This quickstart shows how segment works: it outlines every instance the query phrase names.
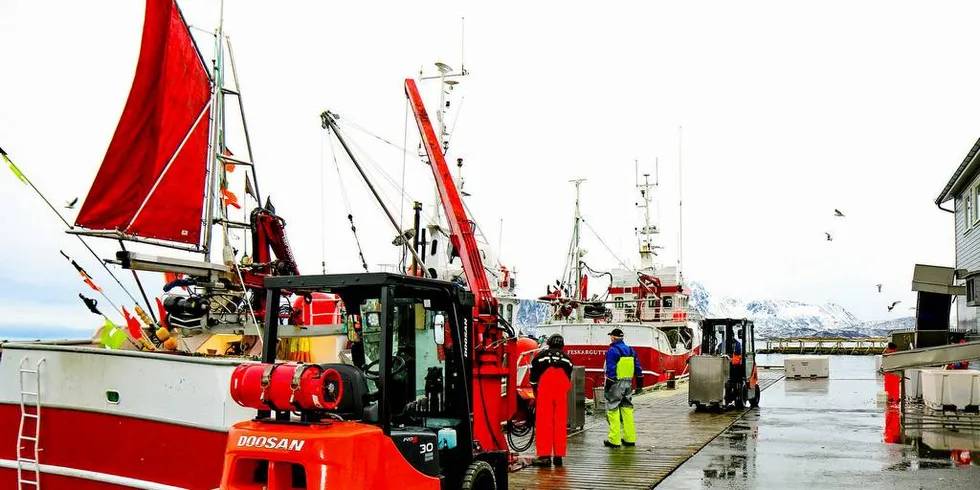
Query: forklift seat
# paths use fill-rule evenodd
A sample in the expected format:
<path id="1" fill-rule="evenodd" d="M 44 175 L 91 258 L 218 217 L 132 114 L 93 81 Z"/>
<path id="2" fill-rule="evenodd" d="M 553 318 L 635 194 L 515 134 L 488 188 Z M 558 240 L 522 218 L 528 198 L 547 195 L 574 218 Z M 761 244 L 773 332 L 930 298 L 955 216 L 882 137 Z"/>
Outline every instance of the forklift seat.
<path id="1" fill-rule="evenodd" d="M 319 365 L 325 369 L 334 369 L 341 375 L 343 386 L 341 399 L 336 409 L 329 411 L 347 420 L 374 422 L 378 422 L 378 406 L 377 401 L 373 401 L 368 388 L 367 379 L 362 370 L 350 364 L 338 363 L 328 363 Z"/>

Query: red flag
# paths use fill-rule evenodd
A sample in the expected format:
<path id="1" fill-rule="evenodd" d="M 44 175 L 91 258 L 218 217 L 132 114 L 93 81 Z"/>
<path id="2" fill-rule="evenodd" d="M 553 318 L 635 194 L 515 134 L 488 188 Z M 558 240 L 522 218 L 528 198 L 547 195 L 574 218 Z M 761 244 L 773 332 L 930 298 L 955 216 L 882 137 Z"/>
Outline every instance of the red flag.
<path id="1" fill-rule="evenodd" d="M 95 291 L 99 292 L 103 290 L 96 285 L 90 275 L 79 265 L 75 261 L 71 259 L 62 251 L 60 251 L 63 256 L 71 263 L 78 272 L 86 284 Z"/>
<path id="2" fill-rule="evenodd" d="M 139 339 L 141 336 L 141 326 L 138 320 L 129 313 L 127 309 L 123 305 L 122 309 L 127 325 L 130 335 L 135 339 Z"/>
<path id="3" fill-rule="evenodd" d="M 156 299 L 156 303 L 158 307 L 158 311 L 160 316 L 159 323 L 162 327 L 169 330 L 169 328 L 165 320 L 166 316 L 166 312 L 164 308 L 163 304 L 159 297 L 154 299 Z"/>
<path id="4" fill-rule="evenodd" d="M 227 173 L 231 173 L 235 170 L 236 164 L 232 163 L 226 163 L 225 165 L 225 169 Z M 226 148 L 225 149 L 223 153 L 225 157 L 232 157 L 233 155 L 231 151 Z"/>
<path id="5" fill-rule="evenodd" d="M 222 188 L 221 191 L 223 199 L 225 206 L 231 206 L 237 209 L 241 209 L 241 205 L 239 204 L 237 196 L 236 196 L 225 188 Z"/>

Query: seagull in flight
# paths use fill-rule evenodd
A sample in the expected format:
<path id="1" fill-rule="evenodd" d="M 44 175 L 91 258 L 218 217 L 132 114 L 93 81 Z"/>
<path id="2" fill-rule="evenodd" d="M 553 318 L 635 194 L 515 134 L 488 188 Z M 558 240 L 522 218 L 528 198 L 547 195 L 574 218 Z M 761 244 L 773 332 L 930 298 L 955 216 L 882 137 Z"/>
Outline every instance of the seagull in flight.
<path id="1" fill-rule="evenodd" d="M 840 210 L 836 209 L 834 210 L 835 216 L 836 217 L 843 217 L 845 216 Z"/>
<path id="2" fill-rule="evenodd" d="M 828 241 L 832 241 L 832 237 L 830 233 L 829 232 L 825 232 L 827 242 Z"/>
<path id="3" fill-rule="evenodd" d="M 76 204 L 78 200 L 78 197 L 75 197 L 74 199 L 70 201 L 66 201 L 65 209 L 73 209 Z"/>
<path id="4" fill-rule="evenodd" d="M 882 288 L 882 284 L 877 284 L 876 286 L 877 288 L 879 293 L 880 293 Z"/>
<path id="5" fill-rule="evenodd" d="M 891 312 L 896 305 L 902 302 L 900 301 L 896 301 L 891 304 L 891 305 L 887 307 L 888 311 Z"/>

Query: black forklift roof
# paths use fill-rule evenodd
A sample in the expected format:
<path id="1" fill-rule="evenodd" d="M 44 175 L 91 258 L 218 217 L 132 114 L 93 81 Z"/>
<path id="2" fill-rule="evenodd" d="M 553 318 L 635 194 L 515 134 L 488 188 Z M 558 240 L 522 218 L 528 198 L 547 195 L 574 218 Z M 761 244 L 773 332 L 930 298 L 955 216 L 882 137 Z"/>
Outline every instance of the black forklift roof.
<path id="1" fill-rule="evenodd" d="M 296 291 L 322 291 L 330 288 L 357 287 L 380 287 L 386 285 L 391 285 L 442 290 L 463 289 L 456 283 L 439 279 L 425 278 L 385 272 L 370 272 L 366 273 L 354 273 L 315 275 L 281 276 L 271 276 L 265 278 L 265 288 L 270 289 L 286 289 Z"/>

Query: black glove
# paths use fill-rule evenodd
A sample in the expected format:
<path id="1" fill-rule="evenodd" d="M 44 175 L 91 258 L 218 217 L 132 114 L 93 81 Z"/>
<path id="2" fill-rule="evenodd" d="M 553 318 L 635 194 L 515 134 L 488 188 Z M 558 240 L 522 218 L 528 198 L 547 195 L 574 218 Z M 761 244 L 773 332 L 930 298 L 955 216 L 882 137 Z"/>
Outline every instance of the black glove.
<path id="1" fill-rule="evenodd" d="M 643 390 L 643 379 L 644 379 L 642 375 L 635 377 L 636 387 L 634 394 L 641 394 Z"/>

